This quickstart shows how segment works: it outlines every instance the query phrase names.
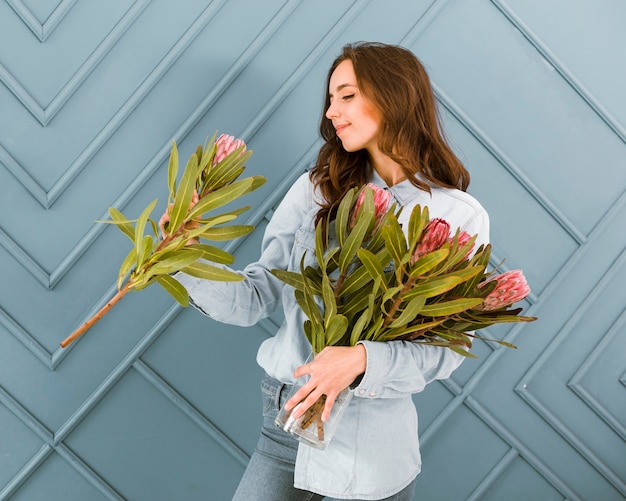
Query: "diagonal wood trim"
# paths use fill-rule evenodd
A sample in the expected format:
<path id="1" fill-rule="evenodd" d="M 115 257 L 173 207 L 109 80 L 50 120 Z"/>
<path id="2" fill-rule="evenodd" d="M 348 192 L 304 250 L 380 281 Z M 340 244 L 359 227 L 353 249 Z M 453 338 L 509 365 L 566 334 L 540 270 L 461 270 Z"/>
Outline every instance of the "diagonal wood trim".
<path id="1" fill-rule="evenodd" d="M 601 366 L 599 359 L 601 354 L 607 350 L 609 344 L 612 340 L 626 331 L 626 309 L 614 323 L 608 331 L 603 337 L 594 347 L 591 353 L 585 358 L 583 362 L 567 384 L 586 404 L 620 436 L 622 440 L 626 442 L 626 428 L 619 418 L 615 416 L 591 393 L 585 388 L 584 381 L 584 377 L 592 368 Z"/>
<path id="2" fill-rule="evenodd" d="M 500 476 L 504 474 L 507 470 L 519 456 L 519 453 L 512 447 L 489 472 L 476 488 L 464 501 L 481 501 Z"/>
<path id="3" fill-rule="evenodd" d="M 541 368 L 550 358 L 563 342 L 570 336 L 571 332 L 595 301 L 613 277 L 612 270 L 616 267 L 626 265 L 626 249 L 624 249 L 607 269 L 591 291 L 585 297 L 583 301 L 552 340 L 549 346 L 545 349 L 516 386 L 516 391 L 525 394 L 527 387 L 538 373 Z M 542 293 L 542 295 L 551 296 L 561 286 L 561 282 L 574 271 L 584 257 L 586 248 L 581 246 L 572 256 Z M 612 227 L 617 227 L 615 221 L 621 221 L 623 210 L 626 206 L 626 192 L 624 192 L 617 203 L 611 209 L 610 214 L 597 225 L 590 236 L 590 240 Z"/>
<path id="4" fill-rule="evenodd" d="M 133 364 L 133 368 L 158 390 L 174 405 L 197 425 L 219 445 L 223 449 L 243 466 L 245 467 L 250 459 L 247 453 L 242 449 L 226 435 L 202 413 L 197 409 L 158 374 L 143 361 L 138 360 Z"/>
<path id="5" fill-rule="evenodd" d="M 2 404 L 10 411 L 26 426 L 45 443 L 51 447 L 53 446 L 53 434 L 35 417 L 1 386 L 0 387 L 0 403 Z"/>
<path id="6" fill-rule="evenodd" d="M 50 275 L 23 249 L 7 234 L 0 228 L 0 245 L 5 248 L 8 253 L 16 259 L 18 263 L 24 267 L 29 273 L 47 289 L 51 289 L 50 279 Z"/>
<path id="7" fill-rule="evenodd" d="M 55 447 L 55 452 L 61 457 L 88 482 L 107 499 L 111 501 L 127 501 L 119 493 L 72 451 L 68 447 L 62 444 Z"/>
<path id="8" fill-rule="evenodd" d="M 587 242 L 587 237 L 574 224 L 513 161 L 493 142 L 483 130 L 467 115 L 433 82 L 433 89 L 438 100 L 459 122 L 521 185 L 557 222 L 579 245 Z"/>
<path id="9" fill-rule="evenodd" d="M 167 310 L 152 328 L 100 384 L 96 390 L 87 398 L 83 402 L 61 427 L 55 432 L 53 443 L 55 446 L 62 442 L 76 427 L 84 418 L 106 395 L 115 384 L 119 381 L 135 362 L 152 344 L 156 340 L 179 313 L 182 308 L 176 304 Z"/>
<path id="10" fill-rule="evenodd" d="M 46 460 L 54 451 L 60 456 L 84 478 L 107 498 L 113 501 L 123 501 L 122 497 L 90 468 L 63 444 L 59 444 L 54 435 L 36 418 L 5 390 L 0 386 L 0 402 L 34 433 L 45 442 L 39 450 L 24 466 L 4 488 L 0 493 L 0 500 L 7 499 L 16 492 L 19 488 Z"/>
<path id="11" fill-rule="evenodd" d="M 616 489 L 623 495 L 626 496 L 626 484 L 615 471 L 599 457 L 573 432 L 568 427 L 552 410 L 545 405 L 524 385 L 519 388 L 515 388 L 516 393 L 543 419 L 568 443 L 574 448 L 579 455 L 601 475 Z"/>
<path id="12" fill-rule="evenodd" d="M 4 309 L 0 308 L 0 324 L 19 341 L 37 358 L 49 369 L 53 369 L 51 354 L 31 335 L 8 314 Z"/>
<path id="13" fill-rule="evenodd" d="M 5 486 L 0 492 L 0 500 L 8 500 L 29 478 L 45 461 L 53 452 L 53 448 L 46 444 L 45 443 L 39 450 L 9 482 Z"/>
<path id="14" fill-rule="evenodd" d="M 503 440 L 507 443 L 530 465 L 558 491 L 569 500 L 574 501 L 584 501 L 573 491 L 537 456 L 519 440 L 473 396 L 469 396 L 465 401 L 466 406 Z"/>
<path id="15" fill-rule="evenodd" d="M 541 55 L 561 76 L 565 81 L 590 107 L 609 128 L 619 137 L 622 142 L 626 143 L 626 129 L 599 101 L 588 88 L 571 73 L 564 63 L 553 53 L 549 49 L 541 40 L 503 0 L 490 0 L 494 5 L 506 18 L 526 39 Z"/>
<path id="16" fill-rule="evenodd" d="M 127 11 L 121 19 L 62 88 L 46 108 L 38 103 L 17 79 L 13 77 L 7 69 L 0 65 L 0 79 L 5 85 L 22 103 L 25 107 L 45 128 L 53 118 L 117 43 L 137 18 L 149 4 L 149 0 L 136 0 L 132 7 Z M 60 22 L 61 18 L 53 14 L 46 23 L 50 21 Z M 65 0 L 58 6 L 57 11 L 65 2 L 73 5 L 76 0 Z M 20 0 L 10 0 L 17 5 L 23 5 Z M 25 7 L 24 8 L 32 16 L 29 10 Z M 13 4 L 10 5 L 15 8 Z"/>
<path id="17" fill-rule="evenodd" d="M 7 0 L 7 2 L 19 16 L 26 25 L 41 42 L 44 42 L 51 34 L 58 25 L 65 17 L 77 0 L 62 0 L 43 24 L 38 21 L 27 6 L 20 0 Z"/>

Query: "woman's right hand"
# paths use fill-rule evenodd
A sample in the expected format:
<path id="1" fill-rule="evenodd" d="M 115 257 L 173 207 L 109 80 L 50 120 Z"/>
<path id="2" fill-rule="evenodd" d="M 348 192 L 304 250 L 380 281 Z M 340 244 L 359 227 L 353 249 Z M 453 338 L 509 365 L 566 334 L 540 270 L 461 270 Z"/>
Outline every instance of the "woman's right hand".
<path id="1" fill-rule="evenodd" d="M 174 204 L 169 204 L 168 208 L 159 220 L 158 225 L 161 231 L 162 239 L 168 238 L 168 233 L 165 228 L 166 224 L 170 222 L 170 215 L 173 205 Z M 200 222 L 193 220 L 185 224 L 185 229 L 190 230 L 196 229 L 200 227 Z M 199 199 L 198 193 L 195 189 L 192 198 L 189 209 L 190 210 L 198 203 Z M 199 238 L 194 238 L 187 241 L 187 245 L 192 245 L 200 243 Z"/>

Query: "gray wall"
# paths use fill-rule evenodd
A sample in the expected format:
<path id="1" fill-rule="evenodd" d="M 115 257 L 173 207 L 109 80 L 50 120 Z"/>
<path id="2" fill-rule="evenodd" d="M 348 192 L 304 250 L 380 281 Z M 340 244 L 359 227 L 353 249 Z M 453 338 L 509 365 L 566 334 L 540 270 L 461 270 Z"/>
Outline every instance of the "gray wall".
<path id="1" fill-rule="evenodd" d="M 7 0 L 0 3 L 0 291 L 0 500 L 229 500 L 256 442 L 261 415 L 255 349 L 276 330 L 280 314 L 247 330 L 214 323 L 192 309 L 181 309 L 157 287 L 126 296 L 97 326 L 69 349 L 60 350 L 59 342 L 112 295 L 120 262 L 129 250 L 128 240 L 115 228 L 97 223 L 112 205 L 134 218 L 155 197 L 160 198 L 155 218 L 165 207 L 167 158 L 171 140 L 177 140 L 183 159 L 217 129 L 244 138 L 255 152 L 247 172 L 266 175 L 268 183 L 246 199 L 255 208 L 247 217 L 258 229 L 246 239 L 229 245 L 241 267 L 256 257 L 265 223 L 291 181 L 312 163 L 318 146 L 317 131 L 326 69 L 346 41 L 375 40 L 409 46 L 430 71 L 450 139 L 472 174 L 471 190 L 491 213 L 495 263 L 506 257 L 504 269 L 523 268 L 534 290 L 525 305 L 539 322 L 492 330 L 489 334 L 518 344 L 516 351 L 477 341 L 478 360 L 467 360 L 450 380 L 432 385 L 416 397 L 425 460 L 416 500 L 617 500 L 626 497 L 626 361 L 625 354 L 626 210 L 626 102 L 623 89 L 626 78 L 626 3 L 615 0 L 302 0 L 159 0 L 61 1 Z"/>

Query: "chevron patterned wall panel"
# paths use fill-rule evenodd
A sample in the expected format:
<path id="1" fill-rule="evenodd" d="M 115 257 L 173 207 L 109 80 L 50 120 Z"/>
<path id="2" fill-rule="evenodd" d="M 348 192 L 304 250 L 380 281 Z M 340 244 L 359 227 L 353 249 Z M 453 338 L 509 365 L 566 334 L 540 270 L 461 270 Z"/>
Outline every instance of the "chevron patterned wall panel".
<path id="1" fill-rule="evenodd" d="M 540 0 L 139 0 L 3 0 L 0 9 L 0 293 L 0 500 L 24 501 L 154 501 L 230 499 L 257 440 L 260 423 L 259 369 L 255 362 L 256 349 L 281 323 L 280 313 L 246 329 L 215 323 L 192 309 L 183 309 L 156 287 L 128 295 L 85 336 L 65 350 L 58 343 L 114 294 L 118 267 L 128 251 L 128 240 L 115 228 L 99 223 L 113 206 L 134 218 L 155 197 L 159 215 L 165 207 L 167 158 L 173 139 L 184 158 L 217 129 L 244 138 L 255 152 L 247 172 L 267 176 L 267 184 L 245 198 L 254 209 L 245 217 L 257 229 L 248 237 L 226 244 L 240 268 L 257 257 L 266 220 L 294 179 L 312 164 L 319 146 L 317 131 L 326 69 L 346 41 L 374 40 L 408 46 L 429 69 L 449 138 L 472 174 L 471 190 L 491 213 L 495 265 L 506 255 L 503 269 L 524 268 L 533 290 L 525 305 L 539 322 L 491 329 L 490 335 L 519 345 L 516 351 L 478 340 L 473 350 L 480 358 L 466 361 L 452 377 L 416 395 L 424 460 L 416 500 L 559 500 L 612 501 L 626 498 L 626 171 L 626 65 L 626 4 L 615 0 L 548 2 Z"/>

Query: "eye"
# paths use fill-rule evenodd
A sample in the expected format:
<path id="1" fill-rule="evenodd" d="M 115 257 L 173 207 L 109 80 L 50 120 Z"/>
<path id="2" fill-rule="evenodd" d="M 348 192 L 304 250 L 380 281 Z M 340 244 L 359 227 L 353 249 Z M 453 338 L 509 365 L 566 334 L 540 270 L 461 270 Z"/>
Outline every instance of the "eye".
<path id="1" fill-rule="evenodd" d="M 347 101 L 352 100 L 350 99 L 354 98 L 355 94 L 350 94 L 342 97 L 342 100 Z"/>

